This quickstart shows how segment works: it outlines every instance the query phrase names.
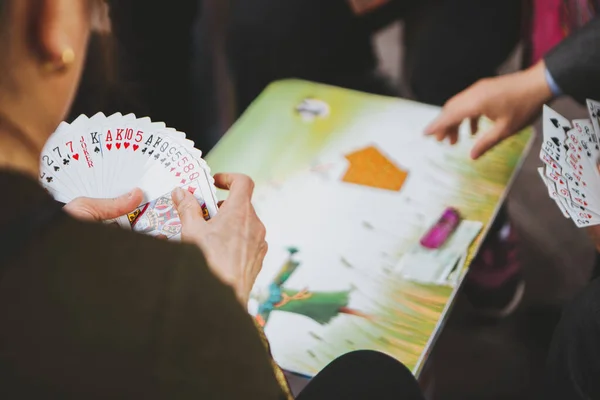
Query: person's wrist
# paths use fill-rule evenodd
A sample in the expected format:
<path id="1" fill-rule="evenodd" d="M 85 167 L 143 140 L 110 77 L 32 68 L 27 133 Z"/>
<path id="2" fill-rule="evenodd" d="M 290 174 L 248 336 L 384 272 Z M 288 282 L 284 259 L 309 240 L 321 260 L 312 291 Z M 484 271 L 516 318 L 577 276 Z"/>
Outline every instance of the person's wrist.
<path id="1" fill-rule="evenodd" d="M 210 250 L 210 239 L 207 235 L 202 240 L 198 240 L 195 238 L 190 238 L 183 236 L 182 239 L 196 245 L 203 253 L 206 264 L 215 276 L 223 283 L 231 288 L 240 302 L 246 307 L 249 301 L 250 290 L 244 289 L 247 285 L 243 278 L 237 278 L 235 275 L 227 272 L 236 270 L 230 267 L 225 269 L 223 261 L 217 254 Z"/>
<path id="2" fill-rule="evenodd" d="M 210 258 L 207 260 L 213 271 L 222 282 L 232 288 L 237 298 L 244 307 L 247 307 L 249 300 L 251 288 L 251 285 L 248 285 L 247 279 L 232 272 L 239 270 L 232 265 L 226 268 L 220 268 L 213 266 L 219 265 L 223 267 L 223 263 L 217 264 L 217 261 L 213 262 Z"/>
<path id="3" fill-rule="evenodd" d="M 554 98 L 554 94 L 546 77 L 546 68 L 544 60 L 541 60 L 532 67 L 523 72 L 524 76 L 524 81 L 526 85 L 526 89 L 535 104 L 543 105 L 544 103 L 548 102 Z"/>

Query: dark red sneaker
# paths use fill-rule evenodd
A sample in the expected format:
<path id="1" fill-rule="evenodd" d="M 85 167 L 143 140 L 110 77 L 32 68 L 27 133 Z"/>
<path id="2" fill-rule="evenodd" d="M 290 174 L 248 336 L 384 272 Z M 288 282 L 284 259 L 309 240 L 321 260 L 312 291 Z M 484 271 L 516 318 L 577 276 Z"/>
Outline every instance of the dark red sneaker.
<path id="1" fill-rule="evenodd" d="M 504 318 L 513 313 L 518 307 L 523 297 L 525 289 L 525 283 L 522 276 L 522 271 L 517 248 L 517 236 L 515 231 L 507 221 L 498 231 L 489 233 L 480 250 L 478 255 L 473 262 L 468 273 L 463 289 L 468 299 L 479 315 L 491 318 Z"/>

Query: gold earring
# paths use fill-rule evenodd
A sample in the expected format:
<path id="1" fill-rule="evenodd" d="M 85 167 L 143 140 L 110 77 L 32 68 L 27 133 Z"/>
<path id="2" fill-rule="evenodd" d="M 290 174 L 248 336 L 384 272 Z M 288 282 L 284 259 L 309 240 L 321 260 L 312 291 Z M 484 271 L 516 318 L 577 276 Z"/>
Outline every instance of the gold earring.
<path id="1" fill-rule="evenodd" d="M 75 54 L 72 48 L 70 47 L 66 47 L 68 48 L 64 49 L 61 55 L 61 59 L 62 65 L 63 68 L 68 66 L 74 62 L 75 58 Z"/>
<path id="2" fill-rule="evenodd" d="M 75 53 L 71 47 L 66 47 L 62 52 L 60 57 L 60 61 L 49 61 L 44 64 L 44 69 L 49 72 L 52 72 L 66 69 L 74 62 L 75 58 Z"/>

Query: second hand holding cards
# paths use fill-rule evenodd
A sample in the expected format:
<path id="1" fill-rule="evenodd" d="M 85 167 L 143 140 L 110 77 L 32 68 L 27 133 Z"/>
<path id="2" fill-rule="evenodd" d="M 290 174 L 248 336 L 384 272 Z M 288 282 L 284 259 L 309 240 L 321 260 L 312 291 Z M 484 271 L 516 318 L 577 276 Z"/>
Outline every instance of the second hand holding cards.
<path id="1" fill-rule="evenodd" d="M 598 167 L 600 159 L 600 144 L 596 133 L 600 130 L 600 103 L 588 99 L 588 104 L 591 120 L 582 119 L 571 122 L 546 105 L 543 110 L 543 141 L 539 156 L 545 165 L 538 169 L 543 182 L 548 188 L 549 195 L 557 204 L 564 216 L 573 220 L 577 227 L 584 227 L 600 224 L 600 175 Z"/>
<path id="2" fill-rule="evenodd" d="M 194 147 L 194 143 L 184 134 L 159 122 L 153 122 L 148 118 L 136 118 L 134 114 L 123 115 L 119 113 L 109 116 L 99 113 L 89 118 L 82 114 L 70 124 L 63 122 L 48 140 L 41 154 L 40 182 L 58 202 L 67 203 L 78 197 L 101 198 L 113 198 L 124 194 L 137 187 L 141 189 L 144 195 L 142 203 L 136 210 L 129 214 L 108 222 L 115 223 L 125 228 L 159 237 L 176 240 L 180 238 L 181 224 L 170 195 L 175 188 L 180 187 L 194 195 L 201 206 L 205 219 L 211 219 L 217 212 L 216 188 L 208 166 L 202 158 L 202 152 Z"/>

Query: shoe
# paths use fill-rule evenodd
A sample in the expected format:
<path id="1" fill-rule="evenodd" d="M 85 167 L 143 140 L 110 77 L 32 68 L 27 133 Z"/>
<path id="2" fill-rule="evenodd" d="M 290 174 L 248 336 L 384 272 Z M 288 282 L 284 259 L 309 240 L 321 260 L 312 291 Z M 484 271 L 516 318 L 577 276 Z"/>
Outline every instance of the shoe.
<path id="1" fill-rule="evenodd" d="M 523 297 L 525 290 L 525 282 L 522 275 L 522 270 L 517 250 L 517 236 L 515 230 L 511 228 L 510 222 L 506 222 L 498 231 L 489 233 L 480 250 L 478 255 L 473 262 L 467 275 L 463 289 L 466 296 L 478 315 L 489 318 L 497 319 L 504 318 L 512 314 L 518 307 Z"/>

